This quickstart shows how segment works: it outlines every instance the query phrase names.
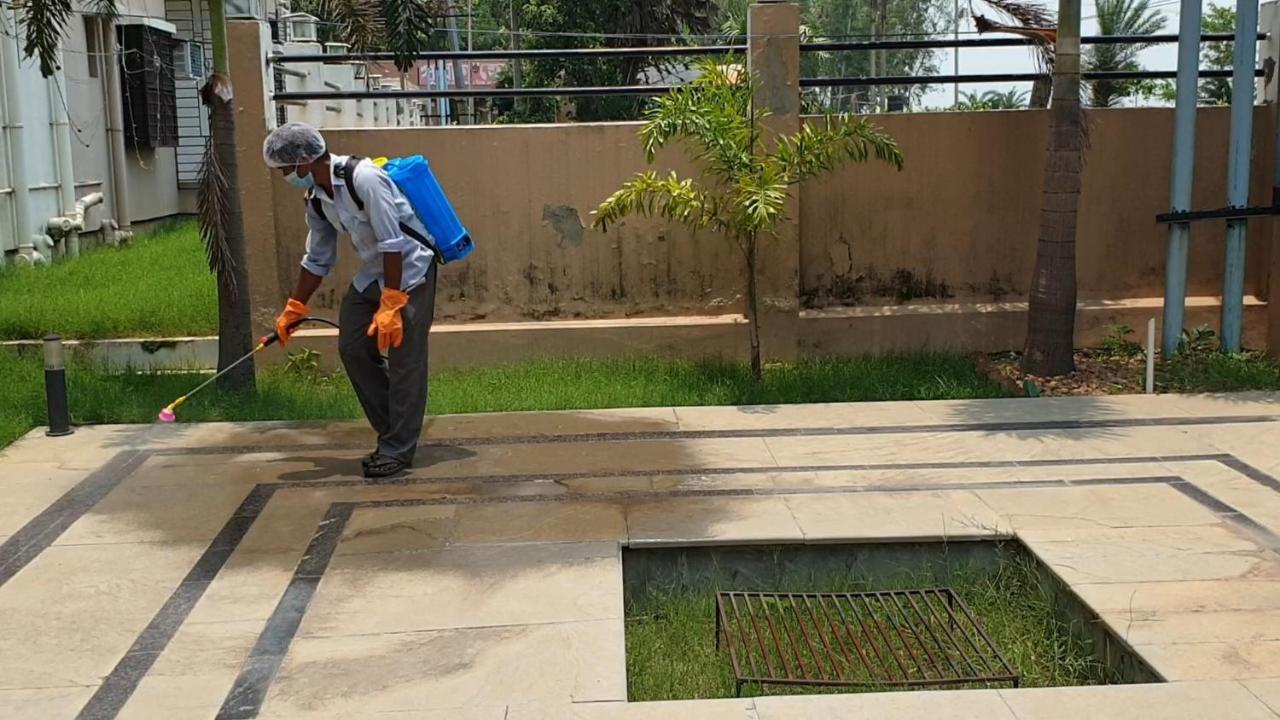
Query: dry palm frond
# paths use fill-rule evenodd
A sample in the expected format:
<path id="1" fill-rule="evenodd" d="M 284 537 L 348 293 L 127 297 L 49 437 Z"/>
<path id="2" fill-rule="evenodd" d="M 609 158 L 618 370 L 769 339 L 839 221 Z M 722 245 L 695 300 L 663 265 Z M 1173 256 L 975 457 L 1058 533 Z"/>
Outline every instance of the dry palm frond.
<path id="1" fill-rule="evenodd" d="M 380 3 L 369 0 L 306 0 L 297 4 L 297 9 L 314 15 L 334 25 L 335 29 L 334 35 L 350 45 L 355 52 L 365 52 L 379 49 L 382 44 L 384 25 Z"/>
<path id="2" fill-rule="evenodd" d="M 198 194 L 198 210 L 200 221 L 200 233 L 204 241 L 208 266 L 221 283 L 235 292 L 234 264 L 228 243 L 226 230 L 230 221 L 230 210 L 227 196 L 230 190 L 226 175 L 218 159 L 212 137 L 206 142 Z"/>
<path id="3" fill-rule="evenodd" d="M 1033 54 L 1040 72 L 1047 72 L 1053 68 L 1056 38 L 1056 19 L 1043 6 L 1036 3 L 1017 0 L 981 0 L 1006 18 L 1008 22 L 997 22 L 980 15 L 974 15 L 974 22 L 979 33 L 1000 32 L 1018 35 L 1032 39 L 1035 44 Z"/>
<path id="4" fill-rule="evenodd" d="M 234 274 L 235 264 L 230 249 L 227 230 L 231 222 L 230 183 L 215 146 L 217 115 L 214 111 L 214 103 L 225 102 L 217 85 L 221 76 L 213 75 L 202 90 L 202 95 L 209 112 L 211 130 L 205 147 L 198 191 L 198 212 L 201 236 L 204 242 L 208 266 L 221 285 L 231 291 L 233 299 L 237 289 Z"/>
<path id="5" fill-rule="evenodd" d="M 1056 18 L 1040 4 L 1015 0 L 981 0 L 986 4 L 1005 16 L 1013 25 L 1024 28 L 1056 28 Z"/>

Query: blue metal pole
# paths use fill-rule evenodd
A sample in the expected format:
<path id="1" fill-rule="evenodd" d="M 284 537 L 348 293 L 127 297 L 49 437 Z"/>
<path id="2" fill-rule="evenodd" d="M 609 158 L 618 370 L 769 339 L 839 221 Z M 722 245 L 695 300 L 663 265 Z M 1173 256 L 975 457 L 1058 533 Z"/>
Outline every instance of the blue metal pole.
<path id="1" fill-rule="evenodd" d="M 1170 208 L 1173 213 L 1191 211 L 1195 152 L 1195 133 L 1200 40 L 1201 0 L 1182 0 L 1180 13 Z M 1162 342 L 1163 355 L 1168 357 L 1175 353 L 1184 327 L 1186 290 L 1186 278 L 1190 233 L 1190 223 L 1174 223 L 1170 225 L 1166 268 Z"/>
<path id="2" fill-rule="evenodd" d="M 1238 0 L 1233 63 L 1231 120 L 1230 130 L 1227 204 L 1231 207 L 1246 207 L 1249 203 L 1250 168 L 1253 118 L 1258 12 L 1258 0 Z M 1245 261 L 1246 257 L 1247 219 L 1228 220 L 1222 306 L 1222 349 L 1227 352 L 1238 352 L 1241 348 Z"/>

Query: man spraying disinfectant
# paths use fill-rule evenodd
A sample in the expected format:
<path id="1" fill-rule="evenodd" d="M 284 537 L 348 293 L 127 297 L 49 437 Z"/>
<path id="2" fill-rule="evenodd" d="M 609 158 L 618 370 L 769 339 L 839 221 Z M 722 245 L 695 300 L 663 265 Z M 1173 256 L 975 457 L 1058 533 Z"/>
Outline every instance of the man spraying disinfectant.
<path id="1" fill-rule="evenodd" d="M 376 448 L 362 460 L 365 477 L 378 478 L 395 475 L 412 466 L 424 420 L 428 394 L 428 336 L 433 318 L 437 261 L 441 251 L 409 199 L 380 163 L 330 153 L 320 132 L 302 123 L 288 123 L 274 130 L 264 142 L 263 157 L 268 166 L 282 171 L 287 182 L 305 191 L 305 214 L 309 232 L 297 284 L 274 325 L 282 344 L 288 341 L 292 325 L 310 313 L 307 303 L 336 262 L 339 231 L 348 234 L 361 263 L 344 297 L 339 314 L 339 356 L 364 411 L 378 438 Z"/>

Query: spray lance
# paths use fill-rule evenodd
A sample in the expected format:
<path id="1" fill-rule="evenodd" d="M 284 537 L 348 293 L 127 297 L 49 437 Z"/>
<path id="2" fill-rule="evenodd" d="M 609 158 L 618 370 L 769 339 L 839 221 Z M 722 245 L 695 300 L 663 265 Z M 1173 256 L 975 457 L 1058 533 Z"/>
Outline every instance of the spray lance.
<path id="1" fill-rule="evenodd" d="M 258 343 L 252 350 L 223 369 L 187 393 L 179 397 L 158 413 L 158 420 L 167 423 L 176 422 L 176 409 L 184 403 L 193 395 L 215 381 L 220 377 L 248 359 L 258 352 L 275 343 L 279 340 L 279 334 L 274 330 L 261 338 Z M 336 322 L 320 317 L 308 316 L 291 323 L 288 327 L 290 332 L 303 323 L 312 322 L 317 322 L 328 325 L 336 329 L 340 326 Z"/>

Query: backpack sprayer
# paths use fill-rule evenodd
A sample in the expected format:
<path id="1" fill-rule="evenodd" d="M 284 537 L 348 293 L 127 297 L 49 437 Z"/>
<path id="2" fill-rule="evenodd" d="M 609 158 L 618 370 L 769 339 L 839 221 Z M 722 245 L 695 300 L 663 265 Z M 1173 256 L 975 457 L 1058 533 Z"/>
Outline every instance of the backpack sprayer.
<path id="1" fill-rule="evenodd" d="M 444 264 L 466 258 L 476 247 L 467 229 L 462 225 L 428 163 L 421 155 L 400 158 L 375 157 L 371 162 L 383 169 L 405 196 L 432 238 L 425 238 L 408 226 L 401 226 L 404 231 L 433 250 L 438 261 Z M 176 421 L 175 410 L 191 396 L 258 352 L 279 340 L 278 334 L 274 331 L 262 338 L 255 348 L 186 394 L 178 398 L 159 412 L 157 420 L 167 423 Z M 364 203 L 351 180 L 361 157 L 351 157 L 344 167 L 334 168 L 337 174 L 348 181 L 347 187 L 359 209 L 364 210 Z M 337 324 L 327 319 L 308 316 L 288 326 L 290 330 L 302 323 L 314 321 L 338 328 Z M 324 216 L 317 204 L 316 212 Z"/>
<path id="2" fill-rule="evenodd" d="M 197 392 L 201 390 L 258 352 L 280 340 L 278 332 L 274 331 L 261 338 L 255 348 L 190 391 L 175 400 L 158 413 L 159 422 L 171 423 L 176 421 L 175 410 Z M 327 319 L 313 316 L 307 316 L 292 323 L 287 327 L 291 331 L 299 325 L 308 322 L 317 322 L 325 324 L 337 329 L 339 324 Z"/>

